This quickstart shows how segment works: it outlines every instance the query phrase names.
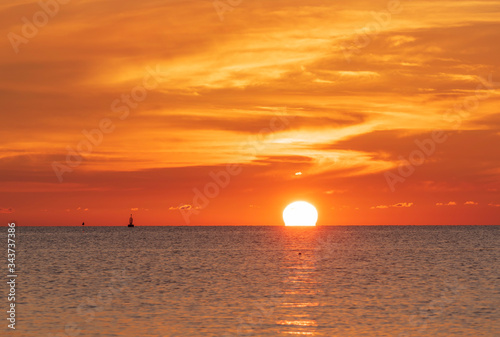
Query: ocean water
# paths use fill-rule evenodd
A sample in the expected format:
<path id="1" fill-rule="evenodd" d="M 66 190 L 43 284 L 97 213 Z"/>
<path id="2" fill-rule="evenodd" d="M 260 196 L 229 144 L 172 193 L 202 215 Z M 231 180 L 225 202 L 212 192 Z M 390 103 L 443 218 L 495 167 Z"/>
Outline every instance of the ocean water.
<path id="1" fill-rule="evenodd" d="M 392 226 L 291 228 L 277 227 L 86 227 L 84 233 L 81 227 L 18 227 L 17 267 L 18 271 L 17 325 L 16 332 L 8 330 L 5 318 L 3 330 L 9 336 L 215 336 L 219 337 L 246 336 L 500 336 L 500 226 Z M 2 242 L 7 242 L 5 227 L 1 234 Z"/>

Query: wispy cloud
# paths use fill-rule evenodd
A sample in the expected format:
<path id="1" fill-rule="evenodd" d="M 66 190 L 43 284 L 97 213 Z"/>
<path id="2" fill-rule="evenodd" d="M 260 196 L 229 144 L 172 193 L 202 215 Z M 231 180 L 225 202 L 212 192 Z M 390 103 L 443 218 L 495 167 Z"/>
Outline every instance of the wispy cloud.
<path id="1" fill-rule="evenodd" d="M 182 204 L 178 206 L 173 206 L 169 207 L 169 210 L 184 210 L 199 209 L 199 207 L 193 207 L 192 205 L 188 204 Z"/>
<path id="2" fill-rule="evenodd" d="M 456 202 L 452 201 L 451 201 L 447 203 L 436 203 L 436 206 L 456 206 L 457 204 Z"/>
<path id="3" fill-rule="evenodd" d="M 16 211 L 12 208 L 0 208 L 0 213 L 7 214 L 13 213 Z"/>
<path id="4" fill-rule="evenodd" d="M 412 202 L 401 202 L 403 203 L 398 203 L 390 205 L 383 205 L 373 206 L 369 208 L 372 209 L 385 209 L 393 207 L 396 208 L 406 208 L 414 206 Z"/>

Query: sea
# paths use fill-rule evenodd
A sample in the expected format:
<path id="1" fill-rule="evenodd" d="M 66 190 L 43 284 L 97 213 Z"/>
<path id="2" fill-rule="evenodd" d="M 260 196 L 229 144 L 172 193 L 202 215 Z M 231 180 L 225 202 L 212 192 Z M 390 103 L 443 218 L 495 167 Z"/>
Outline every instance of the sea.
<path id="1" fill-rule="evenodd" d="M 230 337 L 241 336 L 354 336 L 395 336 L 399 337 L 418 336 L 500 336 L 500 226 L 353 226 L 296 228 L 280 226 L 145 227 L 39 227 L 17 226 L 16 231 L 16 330 L 8 329 L 8 285 L 3 281 L 2 336 L 44 337 L 89 336 L 177 337 L 184 336 Z M 7 228 L 3 228 L 1 238 L 7 251 Z M 7 276 L 7 261 L 3 273 Z"/>

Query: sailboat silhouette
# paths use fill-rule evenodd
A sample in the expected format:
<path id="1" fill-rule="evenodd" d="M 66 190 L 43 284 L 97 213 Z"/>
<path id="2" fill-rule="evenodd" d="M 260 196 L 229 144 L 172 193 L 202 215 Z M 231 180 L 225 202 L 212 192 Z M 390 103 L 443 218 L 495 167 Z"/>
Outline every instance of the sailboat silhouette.
<path id="1" fill-rule="evenodd" d="M 132 214 L 131 213 L 129 220 L 128 228 L 129 227 L 134 227 Z"/>

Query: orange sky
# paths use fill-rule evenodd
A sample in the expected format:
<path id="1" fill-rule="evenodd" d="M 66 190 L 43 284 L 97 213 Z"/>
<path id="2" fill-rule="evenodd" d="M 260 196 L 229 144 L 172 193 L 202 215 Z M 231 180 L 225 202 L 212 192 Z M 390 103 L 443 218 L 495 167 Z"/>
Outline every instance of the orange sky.
<path id="1" fill-rule="evenodd" d="M 142 1 L 60 0 L 45 0 L 47 15 L 37 1 L 0 1 L 0 103 L 2 107 L 0 169 L 0 222 L 15 220 L 22 225 L 124 225 L 132 212 L 138 225 L 280 225 L 282 209 L 293 200 L 307 200 L 318 207 L 320 225 L 381 224 L 500 224 L 500 1 L 339 1 L 247 0 L 226 2 L 200 1 Z M 215 189 L 211 173 L 231 179 Z M 87 152 L 81 157 L 66 157 L 70 151 Z M 401 168 L 407 159 L 411 167 Z M 83 133 L 89 132 L 93 145 Z"/>

